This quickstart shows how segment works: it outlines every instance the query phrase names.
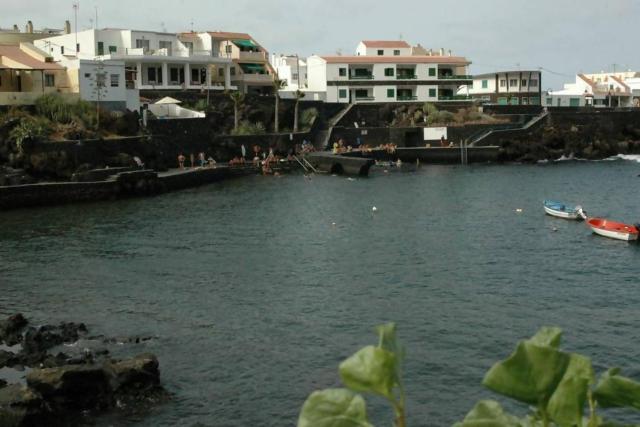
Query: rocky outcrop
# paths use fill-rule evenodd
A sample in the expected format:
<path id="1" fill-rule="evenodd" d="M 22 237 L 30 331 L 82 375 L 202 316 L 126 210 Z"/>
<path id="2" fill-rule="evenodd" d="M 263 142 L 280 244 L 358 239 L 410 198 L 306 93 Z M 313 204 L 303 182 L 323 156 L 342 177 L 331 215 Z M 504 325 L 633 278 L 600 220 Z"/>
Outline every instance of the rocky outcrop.
<path id="1" fill-rule="evenodd" d="M 115 342 L 139 343 L 150 338 L 123 338 L 115 339 L 102 337 L 86 338 L 87 330 L 84 324 L 71 322 L 37 327 L 31 327 L 23 316 L 19 314 L 0 322 L 0 344 L 4 342 L 9 351 L 0 350 L 0 366 L 14 366 L 21 371 L 25 366 L 31 370 L 26 374 L 26 385 L 18 383 L 8 384 L 0 378 L 0 427 L 51 426 L 74 424 L 77 418 L 111 409 L 122 411 L 139 413 L 149 407 L 167 399 L 168 395 L 161 385 L 158 359 L 153 354 L 145 353 L 128 359 L 118 360 L 109 357 L 109 351 L 100 345 Z M 80 353 L 71 356 L 63 353 L 51 354 L 51 350 L 62 343 L 74 343 L 73 348 L 80 348 Z"/>

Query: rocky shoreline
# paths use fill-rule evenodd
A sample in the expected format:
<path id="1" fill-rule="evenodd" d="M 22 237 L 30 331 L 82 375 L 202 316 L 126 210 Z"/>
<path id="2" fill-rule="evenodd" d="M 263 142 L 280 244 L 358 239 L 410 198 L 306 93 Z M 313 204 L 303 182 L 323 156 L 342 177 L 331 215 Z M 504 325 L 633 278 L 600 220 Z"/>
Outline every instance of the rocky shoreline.
<path id="1" fill-rule="evenodd" d="M 145 353 L 126 359 L 113 359 L 106 345 L 116 342 L 138 343 L 151 339 L 150 337 L 132 337 L 117 339 L 100 336 L 89 336 L 86 326 L 81 323 L 65 322 L 55 325 L 31 326 L 23 314 L 15 314 L 0 322 L 0 427 L 84 425 L 93 424 L 93 418 L 108 411 L 115 411 L 125 416 L 143 414 L 154 406 L 169 399 L 169 395 L 160 382 L 159 362 L 154 354 Z M 63 352 L 58 350 L 61 346 L 72 351 Z"/>

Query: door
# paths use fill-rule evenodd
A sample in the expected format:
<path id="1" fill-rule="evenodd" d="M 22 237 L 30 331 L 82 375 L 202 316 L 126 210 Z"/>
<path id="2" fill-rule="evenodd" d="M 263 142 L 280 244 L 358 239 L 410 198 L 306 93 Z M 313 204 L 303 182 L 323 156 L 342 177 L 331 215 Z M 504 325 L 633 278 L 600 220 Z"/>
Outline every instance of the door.
<path id="1" fill-rule="evenodd" d="M 16 79 L 17 90 L 18 92 L 22 92 L 22 88 L 21 77 L 19 74 Z"/>

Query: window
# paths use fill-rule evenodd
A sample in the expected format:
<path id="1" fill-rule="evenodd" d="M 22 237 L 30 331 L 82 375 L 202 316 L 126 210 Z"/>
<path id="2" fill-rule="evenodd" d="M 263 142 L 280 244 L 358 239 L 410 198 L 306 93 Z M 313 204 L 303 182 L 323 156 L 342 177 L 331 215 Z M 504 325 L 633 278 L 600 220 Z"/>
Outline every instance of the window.
<path id="1" fill-rule="evenodd" d="M 90 73 L 86 73 L 85 72 L 84 77 L 88 79 L 91 78 L 91 74 Z"/>
<path id="2" fill-rule="evenodd" d="M 384 73 L 385 76 L 394 76 L 394 69 L 392 68 L 385 68 Z"/>
<path id="3" fill-rule="evenodd" d="M 384 50 L 377 50 L 377 55 L 379 56 L 383 56 L 384 54 Z"/>
<path id="4" fill-rule="evenodd" d="M 225 53 L 229 54 L 232 53 L 232 45 L 228 44 L 225 47 Z"/>
<path id="5" fill-rule="evenodd" d="M 231 76 L 235 76 L 236 74 L 236 68 L 232 66 L 231 68 L 230 66 L 230 74 Z"/>
<path id="6" fill-rule="evenodd" d="M 298 75 L 297 73 L 293 73 L 292 76 L 292 80 L 298 81 L 299 80 Z"/>
<path id="7" fill-rule="evenodd" d="M 220 68 L 219 70 L 218 68 L 218 75 L 219 77 L 223 77 L 224 75 L 224 69 Z"/>
<path id="8" fill-rule="evenodd" d="M 159 41 L 159 48 L 162 49 L 166 49 L 167 51 L 167 53 L 170 57 L 172 54 L 172 42 L 170 41 Z"/>
<path id="9" fill-rule="evenodd" d="M 510 79 L 509 85 L 512 87 L 516 87 L 518 84 L 518 80 L 516 79 Z"/>
<path id="10" fill-rule="evenodd" d="M 60 46 L 60 50 L 62 55 L 64 55 L 64 46 Z"/>
<path id="11" fill-rule="evenodd" d="M 522 79 L 521 82 L 521 86 L 526 87 L 527 85 L 527 81 L 526 79 Z"/>
<path id="12" fill-rule="evenodd" d="M 55 85 L 55 76 L 52 74 L 45 74 L 45 86 L 48 87 L 54 87 Z"/>
<path id="13" fill-rule="evenodd" d="M 179 69 L 177 68 L 171 68 L 170 71 L 170 82 L 175 83 L 173 82 L 177 83 L 179 80 Z M 222 69 L 218 70 L 221 71 L 222 71 Z"/>
<path id="14" fill-rule="evenodd" d="M 101 88 L 106 86 L 105 82 L 106 74 L 104 73 L 97 72 L 96 75 L 96 86 Z"/>
<path id="15" fill-rule="evenodd" d="M 394 98 L 395 96 L 395 90 L 391 88 L 392 89 L 387 89 L 387 98 Z"/>
<path id="16" fill-rule="evenodd" d="M 519 105 L 519 98 L 515 96 L 510 99 L 510 104 L 513 105 Z"/>
<path id="17" fill-rule="evenodd" d="M 143 39 L 136 39 L 136 48 L 141 48 L 145 50 L 148 50 L 149 48 L 149 40 Z"/>
<path id="18" fill-rule="evenodd" d="M 497 100 L 498 105 L 507 105 L 508 103 L 508 99 L 505 97 L 499 97 Z"/>
<path id="19" fill-rule="evenodd" d="M 529 82 L 531 87 L 537 87 L 538 85 L 538 80 L 536 79 L 531 79 Z"/>
<path id="20" fill-rule="evenodd" d="M 394 50 L 394 56 L 400 56 L 400 50 Z"/>
<path id="21" fill-rule="evenodd" d="M 155 83 L 156 81 L 156 69 L 154 68 L 149 68 L 147 69 L 147 73 L 148 81 L 151 83 Z"/>
<path id="22" fill-rule="evenodd" d="M 500 87 L 506 87 L 506 79 L 501 79 L 500 82 Z"/>
<path id="23" fill-rule="evenodd" d="M 347 75 L 347 69 L 345 68 L 339 68 L 339 76 L 343 77 Z"/>
<path id="24" fill-rule="evenodd" d="M 529 100 L 529 104 L 532 105 L 540 105 L 540 98 L 538 97 L 530 97 Z"/>
<path id="25" fill-rule="evenodd" d="M 109 46 L 109 52 L 110 54 L 114 54 L 117 53 L 117 46 Z"/>
<path id="26" fill-rule="evenodd" d="M 339 98 L 343 99 L 346 98 L 347 98 L 347 90 L 345 89 L 340 89 L 339 92 Z"/>
<path id="27" fill-rule="evenodd" d="M 355 95 L 356 99 L 367 98 L 369 97 L 368 90 L 366 89 L 356 89 L 355 91 Z"/>
<path id="28" fill-rule="evenodd" d="M 76 44 L 76 53 L 79 53 L 80 51 L 80 44 Z"/>
<path id="29" fill-rule="evenodd" d="M 429 68 L 428 73 L 428 75 L 434 77 L 432 76 L 436 76 L 436 68 Z"/>
<path id="30" fill-rule="evenodd" d="M 113 87 L 119 87 L 119 74 L 111 74 L 110 77 L 110 86 Z"/>
<path id="31" fill-rule="evenodd" d="M 429 97 L 431 98 L 435 98 L 437 95 L 437 90 L 434 88 L 430 88 L 429 91 Z"/>
<path id="32" fill-rule="evenodd" d="M 482 89 L 487 89 L 488 87 L 488 80 L 482 80 Z"/>
<path id="33" fill-rule="evenodd" d="M 579 107 L 580 105 L 580 99 L 578 98 L 570 98 L 570 107 Z"/>
<path id="34" fill-rule="evenodd" d="M 552 105 L 553 103 L 553 99 L 551 97 L 547 97 L 546 100 L 546 105 Z"/>
<path id="35" fill-rule="evenodd" d="M 522 105 L 528 105 L 529 101 L 528 103 L 529 99 L 526 97 L 522 97 L 522 100 L 521 101 Z"/>
<path id="36" fill-rule="evenodd" d="M 97 54 L 100 55 L 104 55 L 104 42 L 98 42 L 97 45 Z"/>

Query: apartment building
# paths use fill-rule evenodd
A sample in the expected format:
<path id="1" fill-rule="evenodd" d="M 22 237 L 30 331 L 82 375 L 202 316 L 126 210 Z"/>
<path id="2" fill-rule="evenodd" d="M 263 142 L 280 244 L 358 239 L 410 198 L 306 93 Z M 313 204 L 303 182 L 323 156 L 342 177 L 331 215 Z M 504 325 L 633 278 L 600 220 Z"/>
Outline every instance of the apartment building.
<path id="1" fill-rule="evenodd" d="M 542 75 L 540 71 L 536 70 L 519 70 L 515 71 L 503 71 L 478 75 L 474 75 L 472 84 L 463 86 L 458 90 L 458 94 L 463 95 L 470 95 L 473 99 L 488 103 L 503 105 L 540 105 L 542 96 Z"/>
<path id="2" fill-rule="evenodd" d="M 467 95 L 458 95 L 458 88 L 462 85 L 471 84 L 473 78 L 466 73 L 470 62 L 464 57 L 445 55 L 444 48 L 437 51 L 427 50 L 419 46 L 413 47 L 404 41 L 360 41 L 354 56 L 312 56 L 307 59 L 308 91 L 315 92 L 325 92 L 325 101 L 343 103 L 360 102 L 463 102 L 471 99 Z"/>

